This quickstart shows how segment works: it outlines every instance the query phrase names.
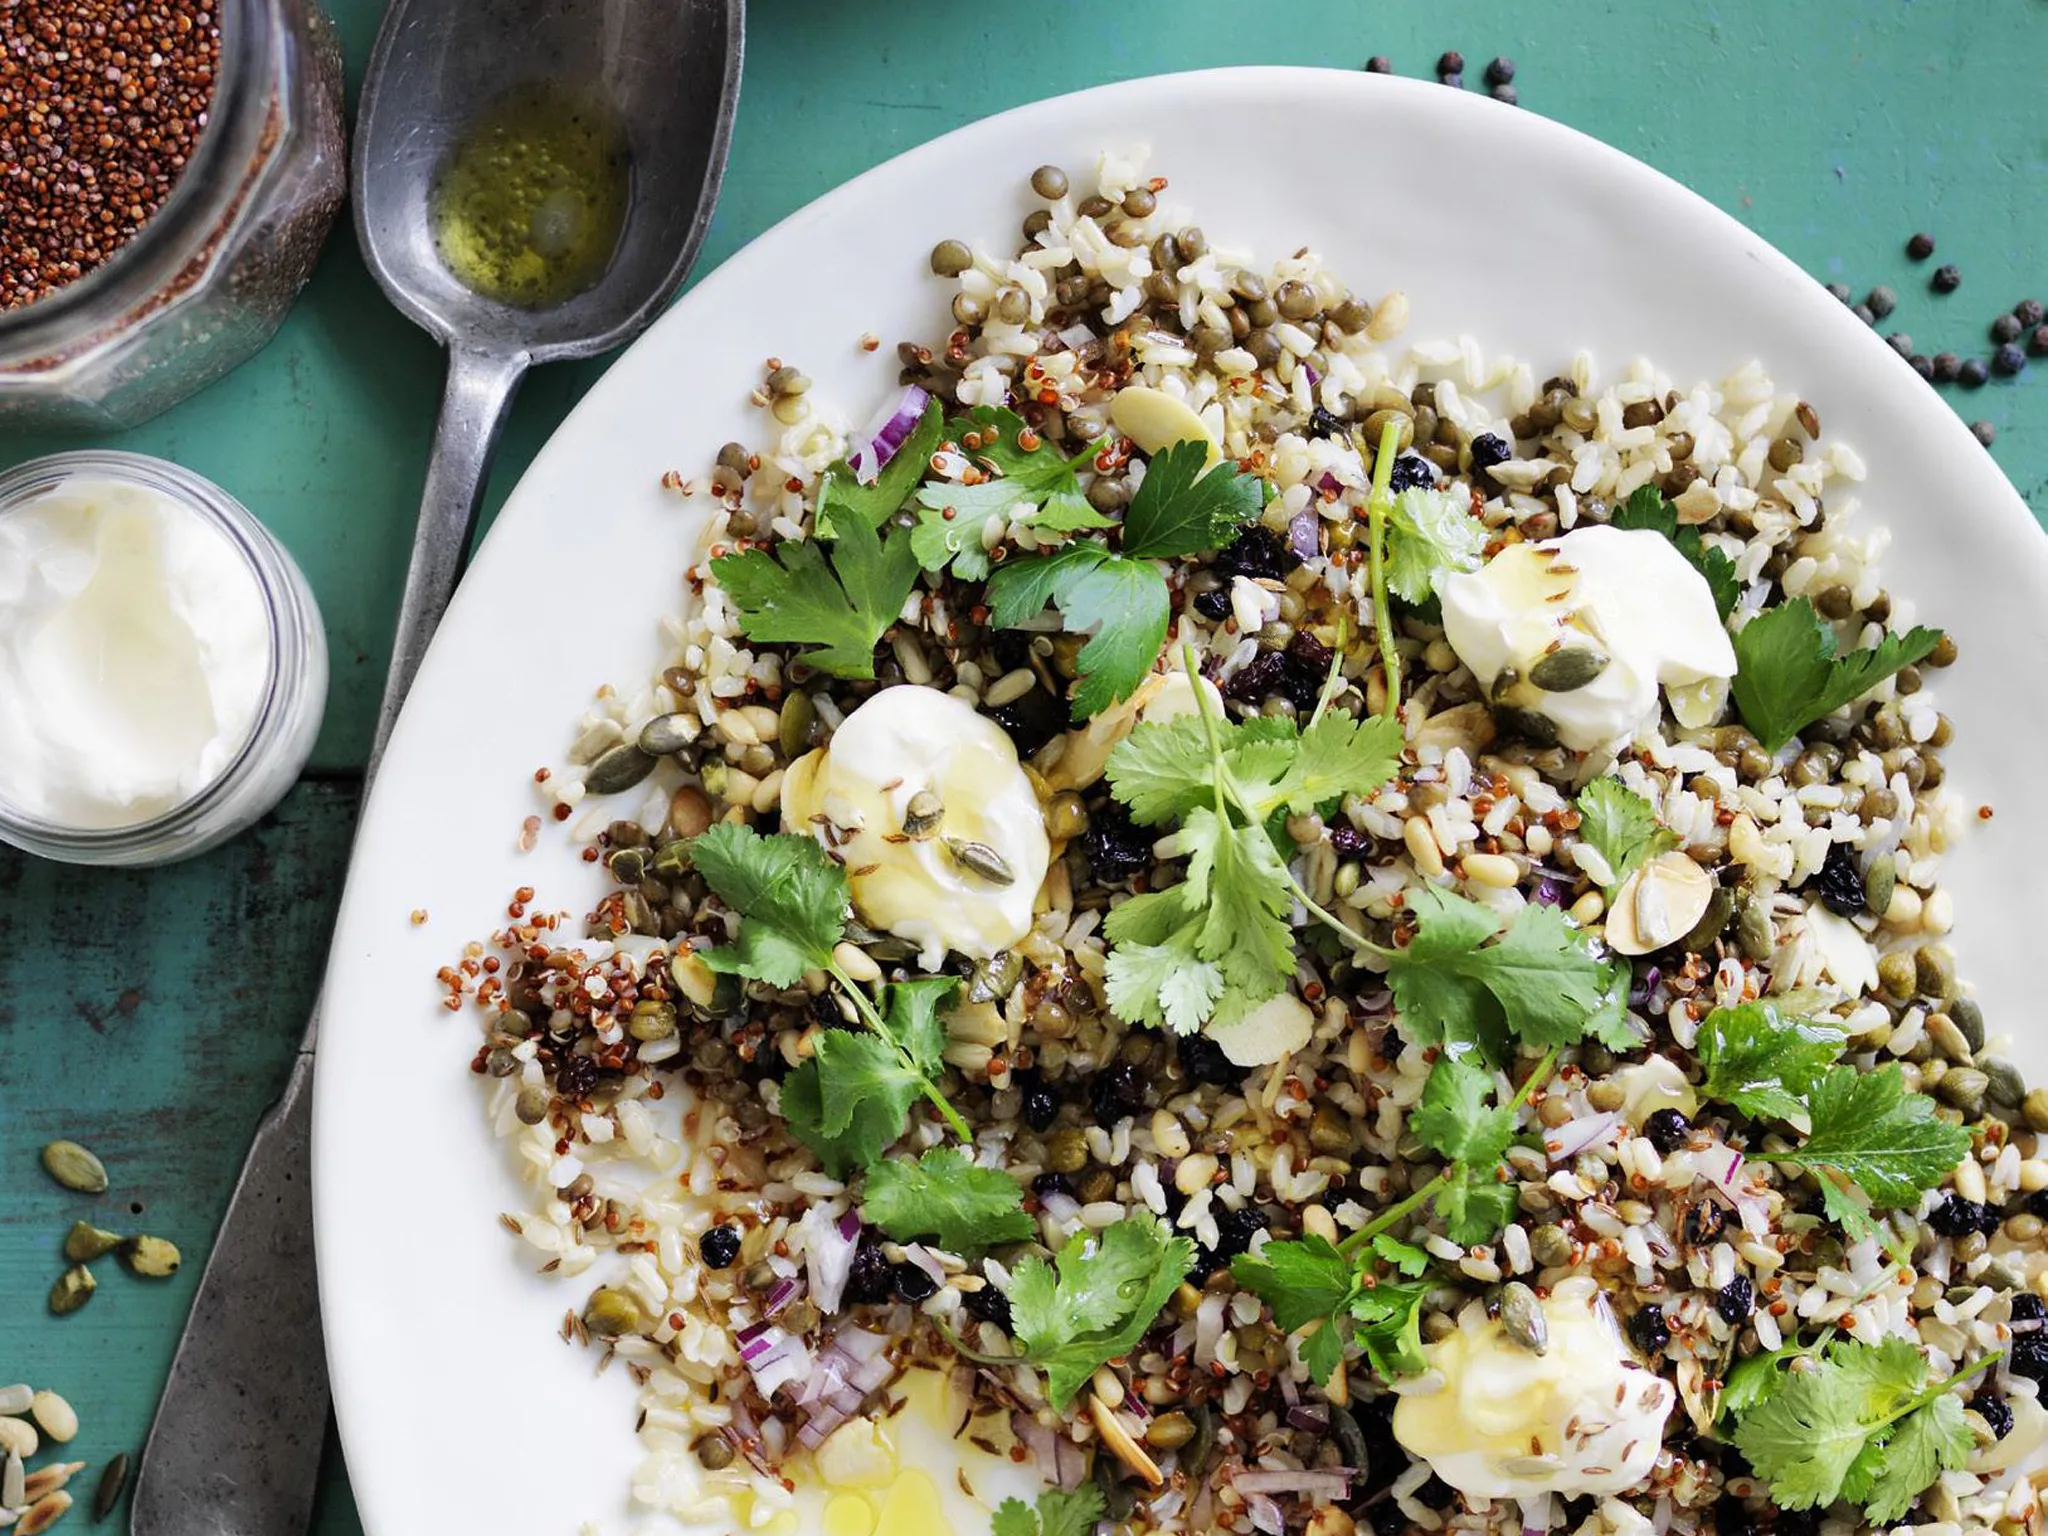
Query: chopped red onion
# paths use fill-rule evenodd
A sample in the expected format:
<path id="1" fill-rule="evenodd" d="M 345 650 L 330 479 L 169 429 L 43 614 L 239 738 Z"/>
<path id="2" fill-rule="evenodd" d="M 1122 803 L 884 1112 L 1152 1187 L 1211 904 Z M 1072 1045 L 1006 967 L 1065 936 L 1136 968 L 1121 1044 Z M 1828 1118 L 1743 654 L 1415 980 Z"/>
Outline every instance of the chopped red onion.
<path id="1" fill-rule="evenodd" d="M 1290 1408 L 1285 1418 L 1290 1427 L 1312 1433 L 1320 1433 L 1328 1430 L 1329 1422 L 1326 1410 L 1317 1405 L 1302 1404 Z"/>
<path id="2" fill-rule="evenodd" d="M 1088 324 L 1076 322 L 1057 332 L 1058 339 L 1071 349 L 1077 349 L 1096 339 L 1094 331 Z"/>
<path id="3" fill-rule="evenodd" d="M 1545 1536 L 1555 1523 L 1555 1502 L 1553 1496 L 1547 1493 L 1532 1499 L 1520 1500 L 1522 1536 Z"/>
<path id="4" fill-rule="evenodd" d="M 1055 1434 L 1053 1444 L 1057 1485 L 1063 1489 L 1077 1488 L 1088 1476 L 1088 1462 L 1084 1450 L 1065 1435 Z"/>
<path id="5" fill-rule="evenodd" d="M 1321 381 L 1322 376 L 1311 366 L 1305 363 L 1302 366 L 1310 388 L 1314 389 Z"/>
<path id="6" fill-rule="evenodd" d="M 1319 478 L 1316 483 L 1317 489 L 1332 493 L 1341 493 L 1344 488 L 1342 482 L 1330 471 L 1326 470 Z"/>
<path id="7" fill-rule="evenodd" d="M 804 1237 L 806 1272 L 812 1297 L 820 1311 L 828 1315 L 838 1310 L 848 1281 L 861 1227 L 858 1219 L 850 1210 L 835 1219 L 825 1213 L 825 1207 L 813 1207 L 799 1225 Z"/>
<path id="8" fill-rule="evenodd" d="M 1038 1421 L 1035 1415 L 1020 1410 L 1013 1413 L 1011 1420 L 1012 1430 L 1029 1454 L 1030 1465 L 1042 1468 L 1056 1467 L 1056 1454 L 1054 1431 Z"/>
<path id="9" fill-rule="evenodd" d="M 1590 1115 L 1576 1119 L 1545 1134 L 1545 1150 L 1552 1161 L 1563 1161 L 1604 1140 L 1612 1134 L 1623 1118 L 1619 1112 L 1609 1112 L 1604 1114 Z"/>
<path id="10" fill-rule="evenodd" d="M 1288 526 L 1288 548 L 1298 557 L 1304 560 L 1313 558 L 1320 553 L 1320 515 L 1311 507 L 1305 507 L 1290 518 Z"/>
<path id="11" fill-rule="evenodd" d="M 743 1349 L 743 1358 L 762 1397 L 770 1399 L 781 1386 L 805 1380 L 814 1370 L 813 1357 L 803 1341 L 774 1328 Z"/>
<path id="12" fill-rule="evenodd" d="M 1268 1536 L 1284 1536 L 1285 1524 L 1284 1514 L 1274 1500 L 1262 1494 L 1247 1495 L 1246 1503 L 1254 1528 Z"/>
<path id="13" fill-rule="evenodd" d="M 1350 1468 L 1319 1468 L 1310 1470 L 1265 1470 L 1236 1472 L 1231 1479 L 1235 1488 L 1249 1500 L 1258 1495 L 1298 1495 L 1319 1500 L 1348 1497 L 1353 1474 Z"/>
<path id="14" fill-rule="evenodd" d="M 800 1276 L 780 1279 L 770 1290 L 763 1307 L 763 1317 L 772 1319 L 802 1295 L 805 1287 L 804 1279 Z"/>
<path id="15" fill-rule="evenodd" d="M 886 1351 L 890 1341 L 885 1335 L 848 1324 L 837 1329 L 831 1339 L 828 1353 L 834 1351 L 844 1355 L 857 1364 L 873 1359 Z"/>
<path id="16" fill-rule="evenodd" d="M 897 399 L 874 419 L 861 435 L 860 445 L 847 458 L 847 464 L 861 483 L 872 483 L 916 427 L 930 397 L 926 391 L 914 384 L 904 387 Z"/>

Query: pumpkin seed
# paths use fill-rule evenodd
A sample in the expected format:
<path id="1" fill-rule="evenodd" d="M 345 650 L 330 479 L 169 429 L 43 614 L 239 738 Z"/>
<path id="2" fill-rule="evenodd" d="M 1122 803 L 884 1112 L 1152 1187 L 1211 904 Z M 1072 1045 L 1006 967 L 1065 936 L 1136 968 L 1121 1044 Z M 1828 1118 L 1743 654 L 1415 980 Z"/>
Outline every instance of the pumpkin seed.
<path id="1" fill-rule="evenodd" d="M 75 1221 L 67 1234 L 63 1248 L 64 1256 L 74 1263 L 88 1263 L 103 1256 L 120 1244 L 121 1236 L 99 1229 L 84 1221 Z"/>
<path id="2" fill-rule="evenodd" d="M 778 743 L 785 757 L 793 761 L 806 749 L 816 718 L 815 706 L 809 693 L 799 690 L 791 693 L 784 699 L 778 719 Z"/>
<path id="3" fill-rule="evenodd" d="M 604 1337 L 617 1337 L 636 1331 L 642 1322 L 640 1305 L 629 1293 L 614 1287 L 600 1287 L 592 1293 L 583 1314 L 583 1320 L 590 1331 Z"/>
<path id="4" fill-rule="evenodd" d="M 1710 894 L 1707 907 L 1699 921 L 1680 942 L 1680 947 L 1691 953 L 1701 954 L 1710 950 L 1727 926 L 1734 912 L 1735 897 L 1727 888 L 1716 886 Z"/>
<path id="5" fill-rule="evenodd" d="M 621 848 L 612 853 L 607 866 L 614 879 L 624 886 L 639 886 L 646 876 L 648 865 L 648 855 L 645 850 L 637 848 Z"/>
<path id="6" fill-rule="evenodd" d="M 628 1032 L 634 1039 L 645 1042 L 668 1038 L 677 1032 L 677 1011 L 673 1004 L 656 1000 L 644 1000 L 635 1004 L 627 1025 Z"/>
<path id="7" fill-rule="evenodd" d="M 1767 962 L 1775 948 L 1775 934 L 1768 900 L 1751 890 L 1744 898 L 1737 913 L 1735 930 L 1737 947 L 1743 957 L 1755 963 Z"/>
<path id="8" fill-rule="evenodd" d="M 139 1235 L 128 1240 L 122 1247 L 122 1256 L 133 1273 L 145 1278 L 166 1278 L 176 1273 L 181 1263 L 181 1256 L 176 1246 L 168 1240 L 152 1236 Z"/>
<path id="9" fill-rule="evenodd" d="M 693 866 L 689 840 L 680 838 L 665 843 L 655 852 L 648 867 L 656 877 L 672 880 L 677 879 L 689 872 Z"/>
<path id="10" fill-rule="evenodd" d="M 96 1523 L 104 1520 L 118 1504 L 124 1492 L 130 1465 L 128 1453 L 122 1452 L 116 1454 L 106 1465 L 99 1479 L 93 1501 L 93 1518 Z"/>
<path id="11" fill-rule="evenodd" d="M 639 734 L 637 745 L 642 753 L 652 757 L 662 757 L 682 752 L 695 744 L 702 731 L 702 722 L 695 714 L 678 712 L 654 717 L 645 724 Z"/>
<path id="12" fill-rule="evenodd" d="M 943 816 L 943 804 L 938 794 L 929 788 L 918 790 L 912 797 L 906 808 L 902 828 L 905 834 L 914 839 L 924 840 L 935 832 Z"/>
<path id="13" fill-rule="evenodd" d="M 42 1152 L 42 1161 L 49 1174 L 61 1185 L 70 1190 L 92 1194 L 104 1193 L 110 1185 L 104 1164 L 84 1146 L 70 1140 L 58 1140 L 46 1145 Z"/>
<path id="14" fill-rule="evenodd" d="M 658 760 L 634 743 L 621 743 L 605 752 L 592 763 L 585 777 L 585 786 L 590 794 L 611 795 L 633 788 L 650 776 Z"/>
<path id="15" fill-rule="evenodd" d="M 1533 1289 L 1518 1281 L 1511 1281 L 1504 1286 L 1501 1293 L 1500 1318 L 1504 1333 L 1518 1345 L 1540 1356 L 1546 1354 L 1548 1345 L 1547 1320 Z"/>
<path id="16" fill-rule="evenodd" d="M 1195 1435 L 1195 1424 L 1185 1413 L 1169 1412 L 1155 1417 L 1146 1425 L 1145 1442 L 1156 1449 L 1175 1450 L 1188 1443 Z"/>
<path id="17" fill-rule="evenodd" d="M 962 868 L 994 885 L 1007 887 L 1015 882 L 1015 875 L 1007 863 L 994 849 L 983 843 L 948 837 L 944 842 L 949 853 Z"/>
<path id="18" fill-rule="evenodd" d="M 1555 746 L 1558 741 L 1558 731 L 1554 722 L 1539 712 L 1515 706 L 1496 703 L 1493 707 L 1495 721 L 1500 729 L 1529 743 L 1540 747 Z"/>
<path id="19" fill-rule="evenodd" d="M 1951 999 L 1947 1009 L 1948 1015 L 1962 1033 L 1972 1053 L 1983 1050 L 1985 1043 L 1985 1023 L 1980 1006 L 1972 999 L 1960 996 Z"/>
<path id="20" fill-rule="evenodd" d="M 1553 693 L 1568 693 L 1586 687 L 1599 677 L 1609 663 L 1609 658 L 1602 652 L 1587 646 L 1567 646 L 1554 651 L 1538 660 L 1531 668 L 1528 675 L 1530 683 L 1543 691 Z"/>
<path id="21" fill-rule="evenodd" d="M 96 1288 L 97 1283 L 90 1270 L 75 1264 L 55 1282 L 49 1294 L 49 1308 L 53 1314 L 61 1316 L 76 1312 L 89 1300 Z"/>

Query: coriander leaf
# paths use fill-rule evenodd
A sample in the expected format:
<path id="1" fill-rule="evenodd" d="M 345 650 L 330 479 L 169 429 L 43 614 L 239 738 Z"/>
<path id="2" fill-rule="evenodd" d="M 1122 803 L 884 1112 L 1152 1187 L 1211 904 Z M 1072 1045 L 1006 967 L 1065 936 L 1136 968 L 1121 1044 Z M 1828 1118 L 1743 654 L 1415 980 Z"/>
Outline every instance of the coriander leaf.
<path id="1" fill-rule="evenodd" d="M 862 483 L 844 459 L 828 467 L 820 481 L 814 522 L 817 539 L 834 540 L 854 521 L 876 530 L 900 509 L 929 466 L 929 462 L 944 436 L 943 410 L 938 400 L 929 400 L 919 422 L 870 485 Z"/>
<path id="2" fill-rule="evenodd" d="M 1740 1416 L 1772 1396 L 1786 1376 L 1780 1367 L 1786 1362 L 1807 1352 L 1803 1346 L 1793 1343 L 1745 1358 L 1736 1363 L 1726 1376 L 1718 1407 L 1719 1414 Z"/>
<path id="3" fill-rule="evenodd" d="M 1141 559 L 1179 559 L 1219 548 L 1230 541 L 1240 526 L 1259 515 L 1265 498 L 1261 481 L 1224 462 L 1204 473 L 1210 449 L 1206 442 L 1191 440 L 1171 445 L 1150 457 L 1143 480 L 1123 516 L 1123 549 L 1126 556 Z"/>
<path id="4" fill-rule="evenodd" d="M 1468 1055 L 1444 1053 L 1434 1062 L 1419 1105 L 1409 1117 L 1409 1130 L 1447 1159 L 1490 1169 L 1502 1158 L 1514 1135 L 1514 1113 L 1494 1104 L 1494 1075 L 1473 1062 Z"/>
<path id="5" fill-rule="evenodd" d="M 933 1237 L 943 1249 L 974 1258 L 993 1245 L 1030 1240 L 1037 1227 L 1022 1205 L 1022 1191 L 1015 1181 L 999 1170 L 979 1167 L 957 1147 L 941 1146 L 927 1150 L 919 1160 L 885 1159 L 869 1167 L 861 1205 L 866 1218 L 899 1243 Z"/>
<path id="6" fill-rule="evenodd" d="M 1923 1191 L 1936 1186 L 1970 1148 L 1969 1132 L 1938 1118 L 1932 1098 L 1906 1089 L 1900 1067 L 1893 1063 L 1871 1073 L 1848 1067 L 1829 1067 L 1814 1083 L 1805 1106 L 1812 1128 L 1802 1145 L 1787 1152 L 1751 1154 L 1760 1160 L 1790 1163 L 1814 1171 L 1834 1169 L 1853 1181 L 1880 1211 L 1913 1205 Z"/>
<path id="7" fill-rule="evenodd" d="M 1417 1278 L 1426 1271 L 1430 1262 L 1430 1256 L 1425 1250 L 1395 1238 L 1383 1232 L 1374 1236 L 1371 1242 L 1372 1251 L 1406 1278 Z"/>
<path id="8" fill-rule="evenodd" d="M 1420 1328 L 1422 1304 L 1434 1287 L 1430 1282 L 1395 1282 L 1383 1280 L 1361 1289 L 1351 1304 L 1350 1312 L 1359 1325 L 1358 1340 L 1375 1372 L 1388 1382 L 1426 1370 L 1428 1362 L 1422 1351 Z"/>
<path id="9" fill-rule="evenodd" d="M 1928 1365 L 1913 1345 L 1896 1337 L 1873 1346 L 1857 1341 L 1840 1342 L 1813 1369 L 1788 1373 L 1773 1393 L 1737 1421 L 1734 1440 L 1757 1474 L 1768 1480 L 1773 1502 L 1788 1509 L 1822 1507 L 1845 1495 L 1868 1491 L 1874 1458 L 1864 1461 L 1862 1474 L 1852 1479 L 1852 1471 L 1899 1417 L 1911 1409 L 1926 1382 Z"/>
<path id="10" fill-rule="evenodd" d="M 1194 1244 L 1185 1237 L 1171 1236 L 1155 1216 L 1142 1212 L 1091 1236 L 1076 1235 L 1051 1264 L 1033 1256 L 1018 1264 L 1009 1293 L 1015 1338 L 1028 1360 L 1047 1371 L 1049 1401 L 1061 1410 L 1101 1364 L 1128 1353 L 1146 1333 L 1194 1260 Z"/>
<path id="11" fill-rule="evenodd" d="M 1070 1490 L 1049 1489 L 1039 1494 L 1034 1506 L 1027 1506 L 1015 1497 L 1007 1499 L 995 1509 L 991 1536 L 1090 1536 L 1104 1513 L 1103 1492 L 1090 1481 Z"/>
<path id="12" fill-rule="evenodd" d="M 1259 817 L 1282 807 L 1296 814 L 1306 814 L 1329 801 L 1348 795 L 1367 795 L 1385 783 L 1398 768 L 1403 745 L 1402 726 L 1398 717 L 1390 713 L 1362 719 L 1331 708 L 1302 732 L 1292 765 L 1271 795 L 1261 797 L 1253 809 Z"/>
<path id="13" fill-rule="evenodd" d="M 1227 983 L 1262 1002 L 1282 990 L 1294 974 L 1294 935 L 1289 919 L 1293 903 L 1286 868 L 1263 828 L 1235 826 L 1205 807 L 1188 815 L 1181 834 L 1191 849 L 1186 882 L 1191 889 L 1190 899 L 1205 904 L 1198 946 L 1203 958 L 1216 961 Z"/>
<path id="14" fill-rule="evenodd" d="M 1289 1334 L 1348 1306 L 1359 1280 L 1351 1261 L 1324 1238 L 1311 1234 L 1299 1240 L 1268 1241 L 1258 1254 L 1241 1254 L 1232 1261 L 1230 1273 L 1239 1286 L 1262 1298 L 1273 1311 L 1275 1323 Z"/>
<path id="15" fill-rule="evenodd" d="M 1726 1103 L 1751 1116 L 1804 1121 L 1807 1097 L 1823 1070 L 1842 1054 L 1847 1034 L 1834 1026 L 1794 1017 L 1782 1017 L 1773 1002 L 1759 1001 L 1711 1011 L 1701 1025 L 1695 1049 L 1707 1069 L 1701 1092 L 1705 1097 Z"/>
<path id="16" fill-rule="evenodd" d="M 942 1054 L 946 1044 L 946 1031 L 937 1011 L 961 984 L 957 976 L 920 977 L 889 984 L 885 994 L 883 1014 L 888 1036 L 905 1052 L 913 1066 L 927 1078 L 936 1078 L 943 1070 Z"/>
<path id="17" fill-rule="evenodd" d="M 1522 909 L 1494 943 L 1481 945 L 1498 927 L 1498 918 L 1484 907 L 1426 884 L 1408 891 L 1409 905 L 1419 925 L 1410 946 L 1394 953 L 1387 973 L 1405 1022 L 1420 1042 L 1489 1041 L 1495 1032 L 1487 1003 L 1498 1009 L 1499 1021 L 1513 1036 L 1538 1045 L 1566 1045 L 1583 1037 L 1589 1021 L 1608 1007 L 1615 967 L 1588 950 L 1581 935 L 1556 908 L 1535 904 Z"/>
<path id="18" fill-rule="evenodd" d="M 1046 555 L 1008 561 L 993 573 L 985 590 L 996 627 L 1014 627 L 1034 617 L 1050 599 L 1058 608 L 1066 632 L 1091 634 L 1076 660 L 1081 679 L 1072 703 L 1073 718 L 1084 721 L 1131 694 L 1153 667 L 1163 646 L 1171 617 L 1171 597 L 1163 577 L 1150 562 L 1112 556 L 1099 544 L 1081 542 Z"/>
<path id="19" fill-rule="evenodd" d="M 1186 884 L 1133 897 L 1112 910 L 1104 932 L 1114 945 L 1107 960 L 1106 993 L 1113 1011 L 1129 1022 L 1168 1027 L 1181 1034 L 1194 1033 L 1211 1015 L 1225 987 L 1221 968 L 1201 956 L 1199 910 L 1189 904 Z"/>
<path id="20" fill-rule="evenodd" d="M 1354 1331 L 1347 1319 L 1332 1317 L 1303 1340 L 1300 1347 L 1300 1356 L 1316 1386 L 1326 1386 L 1334 1375 L 1344 1356 L 1347 1335 Z"/>
<path id="21" fill-rule="evenodd" d="M 1424 604 L 1435 595 L 1435 583 L 1441 574 L 1478 570 L 1488 535 L 1485 525 L 1472 515 L 1469 497 L 1415 486 L 1396 495 L 1387 517 L 1386 586 L 1410 605 Z"/>
<path id="22" fill-rule="evenodd" d="M 1659 823 L 1651 803 L 1610 776 L 1593 780 L 1577 797 L 1574 804 L 1582 819 L 1578 834 L 1603 857 L 1613 876 L 1610 891 L 1649 859 L 1678 846 L 1678 839 Z"/>
<path id="23" fill-rule="evenodd" d="M 763 980 L 774 986 L 793 986 L 807 970 L 826 968 L 843 933 L 849 898 L 846 874 L 810 836 L 794 834 L 761 835 L 742 825 L 721 823 L 694 839 L 689 847 L 693 865 L 715 894 L 742 919 L 735 944 L 698 952 L 710 969 Z"/>
<path id="24" fill-rule="evenodd" d="M 1112 521 L 1093 509 L 1081 493 L 1074 467 L 1094 454 L 1092 446 L 1071 462 L 1037 436 L 1019 416 L 1003 408 L 983 406 L 948 424 L 948 430 L 968 455 L 996 477 L 973 485 L 937 479 L 918 490 L 919 516 L 911 538 L 919 560 L 926 570 L 939 571 L 951 563 L 955 575 L 966 580 L 982 580 L 989 574 L 991 559 L 982 544 L 982 530 L 992 517 L 1053 533 L 1114 526 Z"/>
<path id="25" fill-rule="evenodd" d="M 1180 819 L 1197 806 L 1214 801 L 1216 770 L 1203 720 L 1195 715 L 1181 715 L 1165 721 L 1141 722 L 1110 752 L 1105 771 L 1114 798 L 1129 809 L 1133 821 L 1146 827 Z M 1226 723 L 1218 727 L 1226 736 L 1234 728 Z"/>
<path id="26" fill-rule="evenodd" d="M 1434 1196 L 1433 1203 L 1451 1241 L 1466 1246 L 1492 1242 L 1518 1211 L 1518 1192 L 1515 1183 L 1501 1181 L 1499 1163 L 1484 1168 L 1454 1165 L 1448 1181 Z"/>
<path id="27" fill-rule="evenodd" d="M 945 500 L 935 506 L 923 499 L 941 488 L 928 485 L 920 495 L 921 512 L 908 537 L 921 567 L 928 571 L 943 571 L 950 562 L 954 576 L 967 581 L 985 581 L 991 568 L 991 559 L 982 537 L 990 518 L 1004 516 L 1009 503 L 997 497 L 993 506 L 981 493 L 1000 492 L 1008 483 L 999 481 L 980 486 L 948 486 Z"/>
<path id="28" fill-rule="evenodd" d="M 1835 630 L 1821 620 L 1809 600 L 1801 597 L 1762 612 L 1733 636 L 1737 667 L 1731 690 L 1742 719 L 1767 751 L 1775 752 L 1798 732 L 1859 697 L 1906 666 L 1921 661 L 1936 648 L 1943 635 L 1937 630 L 1917 626 L 1903 635 L 1888 632 L 1877 646 L 1838 656 Z"/>
<path id="29" fill-rule="evenodd" d="M 874 1164 L 886 1149 L 903 1135 L 909 1109 L 923 1093 L 925 1082 L 887 1041 L 876 1035 L 828 1028 L 817 1033 L 812 1057 L 787 1074 L 781 1094 L 780 1110 L 791 1132 L 815 1153 L 831 1177 L 844 1178 L 853 1169 Z"/>
<path id="30" fill-rule="evenodd" d="M 1706 545 L 1698 526 L 1680 526 L 1676 507 L 1666 501 L 1656 487 L 1647 484 L 1638 488 L 1610 518 L 1611 526 L 1625 531 L 1643 529 L 1658 532 L 1669 540 L 1706 581 L 1721 619 L 1727 621 L 1740 595 L 1740 580 L 1733 560 L 1719 548 Z"/>
<path id="31" fill-rule="evenodd" d="M 823 545 L 816 540 L 784 541 L 774 551 L 752 549 L 712 560 L 713 575 L 737 608 L 740 627 L 750 640 L 811 646 L 802 656 L 808 664 L 841 677 L 873 679 L 873 650 L 882 636 L 896 621 L 917 580 L 917 560 L 910 539 L 899 534 L 884 541 L 865 523 L 850 517 L 841 523 L 828 565 Z"/>
<path id="32" fill-rule="evenodd" d="M 1916 1500 L 1943 1472 L 1964 1468 L 1976 1444 L 1964 1414 L 1964 1406 L 1955 1394 L 1945 1392 L 1901 1420 L 1883 1450 L 1882 1467 L 1873 1478 L 1868 1492 L 1861 1496 L 1867 1518 L 1882 1525 L 1901 1520 Z"/>

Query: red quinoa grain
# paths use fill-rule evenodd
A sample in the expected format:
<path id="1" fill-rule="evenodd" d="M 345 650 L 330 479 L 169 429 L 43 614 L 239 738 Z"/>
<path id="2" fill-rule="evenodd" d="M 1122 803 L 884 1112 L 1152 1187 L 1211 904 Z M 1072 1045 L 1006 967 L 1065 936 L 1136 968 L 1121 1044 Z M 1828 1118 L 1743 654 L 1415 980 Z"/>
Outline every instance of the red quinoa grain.
<path id="1" fill-rule="evenodd" d="M 187 0 L 15 0 L 0 7 L 0 312 L 31 304 L 103 265 L 160 208 L 181 175 L 204 129 L 213 95 L 221 39 L 211 6 Z"/>

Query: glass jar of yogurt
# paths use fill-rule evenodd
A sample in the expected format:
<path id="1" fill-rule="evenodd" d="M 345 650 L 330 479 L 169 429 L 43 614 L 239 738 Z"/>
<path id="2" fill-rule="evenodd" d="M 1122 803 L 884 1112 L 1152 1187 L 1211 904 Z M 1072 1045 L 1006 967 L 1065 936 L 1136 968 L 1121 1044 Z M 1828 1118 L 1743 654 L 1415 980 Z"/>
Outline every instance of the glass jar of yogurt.
<path id="1" fill-rule="evenodd" d="M 311 751 L 324 709 L 328 672 L 324 634 L 312 592 L 291 557 L 248 511 L 221 489 L 176 465 L 134 454 L 97 452 L 51 455 L 0 476 L 0 840 L 54 860 L 101 865 L 163 864 L 205 851 L 253 823 L 286 795 Z"/>

